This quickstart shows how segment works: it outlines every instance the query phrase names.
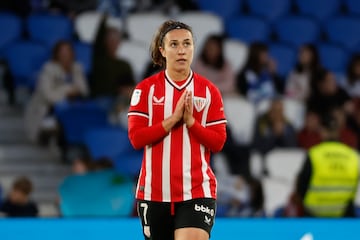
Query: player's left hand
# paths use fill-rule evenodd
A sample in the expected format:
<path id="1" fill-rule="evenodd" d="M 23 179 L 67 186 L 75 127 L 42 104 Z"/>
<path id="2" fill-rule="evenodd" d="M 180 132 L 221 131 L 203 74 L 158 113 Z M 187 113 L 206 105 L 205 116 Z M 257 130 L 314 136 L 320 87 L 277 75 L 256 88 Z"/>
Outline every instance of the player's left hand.
<path id="1" fill-rule="evenodd" d="M 195 120 L 193 116 L 193 100 L 192 93 L 191 91 L 187 91 L 185 97 L 185 106 L 183 118 L 184 123 L 188 126 L 186 127 L 190 127 L 194 124 Z"/>

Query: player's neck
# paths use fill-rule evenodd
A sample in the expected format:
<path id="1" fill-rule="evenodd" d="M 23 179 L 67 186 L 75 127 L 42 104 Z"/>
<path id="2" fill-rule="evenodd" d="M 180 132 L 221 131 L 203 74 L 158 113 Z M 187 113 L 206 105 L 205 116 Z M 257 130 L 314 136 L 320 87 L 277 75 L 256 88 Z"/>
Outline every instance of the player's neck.
<path id="1" fill-rule="evenodd" d="M 171 79 L 172 80 L 176 82 L 178 81 L 182 81 L 188 78 L 190 74 L 190 69 L 186 70 L 179 71 L 175 71 L 173 70 L 167 69 L 167 73 L 168 75 Z"/>

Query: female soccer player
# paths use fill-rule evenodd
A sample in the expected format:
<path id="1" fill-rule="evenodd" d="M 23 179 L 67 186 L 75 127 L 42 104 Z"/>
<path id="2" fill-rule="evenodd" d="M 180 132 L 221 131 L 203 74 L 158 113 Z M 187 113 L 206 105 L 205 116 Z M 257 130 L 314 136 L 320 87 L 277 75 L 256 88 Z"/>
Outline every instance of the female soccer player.
<path id="1" fill-rule="evenodd" d="M 210 153 L 220 151 L 226 139 L 226 120 L 224 115 L 222 98 L 218 89 L 208 80 L 192 71 L 190 66 L 193 59 L 194 43 L 191 27 L 183 23 L 169 20 L 163 23 L 155 36 L 151 46 L 152 61 L 166 69 L 140 82 L 133 92 L 128 115 L 129 138 L 134 148 L 139 149 L 144 148 L 143 162 L 136 191 L 137 207 L 143 228 L 143 232 L 146 240 L 208 240 L 214 221 L 216 206 L 216 178 L 210 167 Z"/>

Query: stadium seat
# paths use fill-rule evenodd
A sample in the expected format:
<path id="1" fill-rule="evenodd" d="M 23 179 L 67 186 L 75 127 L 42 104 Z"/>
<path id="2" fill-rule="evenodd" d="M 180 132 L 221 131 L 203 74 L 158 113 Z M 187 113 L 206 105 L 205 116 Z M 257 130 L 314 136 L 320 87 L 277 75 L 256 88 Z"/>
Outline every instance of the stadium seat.
<path id="1" fill-rule="evenodd" d="M 288 16 L 278 20 L 275 24 L 274 29 L 275 34 L 278 42 L 289 44 L 297 49 L 297 48 L 306 43 L 313 43 L 317 42 L 320 36 L 320 28 L 316 21 L 306 17 L 302 16 Z"/>
<path id="2" fill-rule="evenodd" d="M 283 44 L 269 44 L 269 52 L 270 56 L 276 60 L 277 66 L 278 74 L 284 77 L 286 77 L 288 74 L 294 67 L 296 61 L 297 55 L 297 51 L 293 48 Z"/>
<path id="3" fill-rule="evenodd" d="M 89 130 L 85 132 L 84 137 L 84 143 L 91 157 L 96 160 L 102 157 L 107 157 L 111 159 L 114 159 L 119 156 L 123 154 L 132 150 L 133 149 L 129 142 L 127 130 L 120 127 L 113 127 L 107 126 L 109 127 L 97 127 Z"/>
<path id="4" fill-rule="evenodd" d="M 264 200 L 264 205 L 265 211 L 267 216 L 272 217 L 273 217 L 275 213 L 278 208 L 284 206 L 288 201 L 288 199 L 293 190 L 293 184 L 291 183 L 284 182 L 277 179 L 270 178 L 266 177 L 268 178 L 263 178 L 261 181 L 263 186 L 264 196 L 265 202 Z"/>
<path id="5" fill-rule="evenodd" d="M 114 166 L 116 171 L 121 174 L 129 177 L 134 179 L 138 179 L 137 178 L 140 172 L 143 156 L 143 151 L 140 151 L 132 150 L 128 152 L 117 156 L 114 160 Z"/>
<path id="6" fill-rule="evenodd" d="M 295 4 L 298 10 L 300 15 L 306 15 L 314 18 L 320 21 L 325 21 L 340 12 L 341 0 L 315 0 L 317 1 L 311 0 L 295 0 Z"/>
<path id="7" fill-rule="evenodd" d="M 240 72 L 246 63 L 248 55 L 248 46 L 244 43 L 238 40 L 234 39 L 226 38 L 224 42 L 224 52 L 225 58 L 229 61 L 232 66 L 234 71 L 236 73 Z"/>
<path id="8" fill-rule="evenodd" d="M 103 14 L 101 12 L 95 11 L 88 11 L 86 12 L 81 13 L 75 18 L 74 22 L 74 26 L 76 34 L 80 41 L 91 44 L 95 41 L 96 36 L 98 28 L 99 25 Z M 107 20 L 107 25 L 110 26 L 117 28 L 117 29 L 122 30 L 123 28 L 123 24 L 121 19 L 116 17 L 110 16 L 109 16 Z"/>
<path id="9" fill-rule="evenodd" d="M 63 130 L 66 142 L 70 145 L 83 145 L 85 133 L 90 130 L 98 127 L 102 127 L 109 126 L 108 116 L 107 113 L 107 109 L 101 106 L 94 101 L 81 101 L 79 102 L 65 102 L 56 104 L 54 111 L 57 118 Z"/>
<path id="10" fill-rule="evenodd" d="M 360 17 L 343 16 L 339 16 L 331 19 L 327 22 L 324 29 L 327 36 L 327 40 L 332 43 L 342 44 L 347 50 L 352 51 L 360 42 Z"/>
<path id="11" fill-rule="evenodd" d="M 202 49 L 203 44 L 207 37 L 211 34 L 224 34 L 224 29 L 223 20 L 218 16 L 214 14 L 208 13 L 195 12 L 189 11 L 190 12 L 185 12 L 178 15 L 177 20 L 185 23 L 191 26 L 193 31 L 195 42 L 196 47 L 195 48 L 195 55 L 198 53 L 197 50 Z"/>
<path id="12" fill-rule="evenodd" d="M 239 96 L 228 96 L 224 98 L 224 107 L 228 122 L 229 126 L 231 127 L 233 136 L 236 142 L 240 144 L 250 144 L 252 140 L 254 128 L 255 116 L 255 109 L 252 103 Z"/>
<path id="13" fill-rule="evenodd" d="M 50 49 L 60 40 L 70 40 L 73 36 L 73 29 L 71 20 L 67 17 L 63 15 L 38 14 L 37 14 L 34 14 L 29 16 L 26 20 L 26 25 L 27 31 L 31 40 L 40 42 L 45 45 Z"/>
<path id="14" fill-rule="evenodd" d="M 291 4 L 291 0 L 247 0 L 246 2 L 249 8 L 250 14 L 262 17 L 264 17 L 266 20 L 273 21 L 279 18 L 280 17 L 287 15 L 290 10 Z"/>
<path id="15" fill-rule="evenodd" d="M 92 45 L 87 43 L 81 42 L 76 42 L 73 44 L 76 58 L 77 61 L 81 63 L 86 74 L 89 75 L 91 70 L 92 60 L 92 49 L 93 51 Z"/>
<path id="16" fill-rule="evenodd" d="M 357 0 L 344 0 L 342 1 L 346 8 L 348 13 L 356 15 L 359 15 L 360 13 L 360 2 Z"/>
<path id="17" fill-rule="evenodd" d="M 299 101 L 289 98 L 285 98 L 283 99 L 284 109 L 284 113 L 286 117 L 291 123 L 294 128 L 298 131 L 299 130 L 303 128 L 304 123 L 306 108 L 303 102 Z"/>
<path id="18" fill-rule="evenodd" d="M 275 149 L 266 154 L 265 159 L 265 163 L 269 172 L 269 177 L 278 180 L 282 182 L 291 184 L 295 183 L 296 177 L 299 172 L 300 171 L 306 157 L 306 153 L 303 149 L 293 148 L 295 149 L 283 148 L 278 148 L 280 149 Z"/>
<path id="19" fill-rule="evenodd" d="M 33 89 L 35 85 L 39 72 L 42 66 L 49 56 L 47 49 L 41 44 L 28 41 L 20 41 L 10 45 L 6 50 L 4 54 L 7 61 L 8 61 L 9 67 L 14 77 L 15 81 L 15 86 L 21 86 Z"/>
<path id="20" fill-rule="evenodd" d="M 17 16 L 13 14 L 7 13 L 0 13 L 0 26 L 1 30 L 0 39 L 0 57 L 4 55 L 4 50 L 7 46 L 13 42 L 18 40 L 21 36 L 23 29 L 22 20 Z"/>
<path id="21" fill-rule="evenodd" d="M 226 22 L 226 30 L 229 36 L 229 37 L 237 39 L 249 44 L 255 41 L 259 41 L 266 42 L 269 40 L 270 32 L 269 26 L 265 21 L 258 17 L 250 16 L 239 16 L 233 18 Z"/>
<path id="22" fill-rule="evenodd" d="M 126 60 L 131 64 L 134 74 L 135 78 L 137 82 L 141 81 L 146 67 L 148 63 L 150 60 L 150 56 L 149 49 L 144 46 L 144 45 L 134 41 L 128 40 L 127 41 L 123 41 L 120 45 L 117 51 L 117 56 Z"/>
<path id="23" fill-rule="evenodd" d="M 346 72 L 346 66 L 348 62 L 349 58 L 349 55 L 347 51 L 342 47 L 332 44 L 324 43 L 322 43 L 317 46 L 320 58 L 320 60 L 322 64 L 325 68 L 330 70 L 336 74 L 341 75 L 345 74 Z"/>
<path id="24" fill-rule="evenodd" d="M 168 20 L 167 16 L 157 13 L 133 13 L 128 16 L 126 22 L 127 30 L 129 37 L 132 41 L 137 41 L 143 44 L 148 50 L 154 35 L 159 27 L 164 21 Z"/>
<path id="25" fill-rule="evenodd" d="M 223 19 L 226 20 L 230 18 L 240 14 L 241 12 L 242 7 L 243 3 L 243 0 L 225 0 L 221 1 L 215 0 L 198 0 L 197 3 L 202 11 L 206 11 L 211 12 L 219 16 Z"/>

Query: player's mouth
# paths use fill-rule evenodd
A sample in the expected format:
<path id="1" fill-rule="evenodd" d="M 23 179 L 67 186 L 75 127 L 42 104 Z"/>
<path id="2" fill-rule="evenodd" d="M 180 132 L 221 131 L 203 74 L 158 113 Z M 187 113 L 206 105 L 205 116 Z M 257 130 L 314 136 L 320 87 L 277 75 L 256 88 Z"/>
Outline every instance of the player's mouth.
<path id="1" fill-rule="evenodd" d="M 176 61 L 180 63 L 184 63 L 188 60 L 181 58 L 183 59 L 177 59 Z"/>

